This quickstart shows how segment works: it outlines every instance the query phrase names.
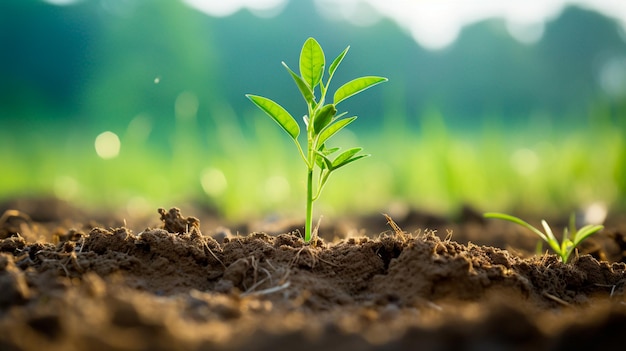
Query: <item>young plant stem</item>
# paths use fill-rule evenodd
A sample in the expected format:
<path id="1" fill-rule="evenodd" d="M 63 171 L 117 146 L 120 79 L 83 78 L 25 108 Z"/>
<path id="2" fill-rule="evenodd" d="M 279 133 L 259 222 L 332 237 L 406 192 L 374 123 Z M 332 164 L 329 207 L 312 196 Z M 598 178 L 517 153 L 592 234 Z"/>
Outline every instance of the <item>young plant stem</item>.
<path id="1" fill-rule="evenodd" d="M 307 173 L 307 185 L 306 212 L 305 235 L 305 242 L 309 242 L 311 240 L 312 230 L 312 215 L 313 193 L 313 188 L 312 190 L 313 182 L 313 168 L 309 167 Z"/>
<path id="2" fill-rule="evenodd" d="M 313 181 L 315 162 L 315 157 L 314 150 L 312 147 L 312 143 L 314 139 L 313 132 L 313 118 L 315 115 L 315 109 L 312 103 L 308 101 L 309 122 L 307 126 L 307 158 L 305 162 L 307 166 L 307 185 L 306 208 L 305 236 L 304 240 L 308 243 L 311 239 L 312 233 L 312 223 L 313 193 Z"/>
<path id="3" fill-rule="evenodd" d="M 315 39 L 308 37 L 302 48 L 300 58 L 300 75 L 296 74 L 286 63 L 282 63 L 296 84 L 307 104 L 308 110 L 308 116 L 304 116 L 304 122 L 306 126 L 306 154 L 299 141 L 301 129 L 298 123 L 289 112 L 277 103 L 267 98 L 257 95 L 245 94 L 251 101 L 277 123 L 293 140 L 307 168 L 307 190 L 306 203 L 305 242 L 310 242 L 313 233 L 312 216 L 313 202 L 318 199 L 331 173 L 340 168 L 359 159 L 370 156 L 366 154 L 357 155 L 363 148 L 355 147 L 347 150 L 332 159 L 330 158 L 332 153 L 339 151 L 339 147 L 327 149 L 325 145 L 329 138 L 355 120 L 356 116 L 342 118 L 347 112 L 337 115 L 336 105 L 342 101 L 380 83 L 387 81 L 387 77 L 367 76 L 354 79 L 342 85 L 334 94 L 333 103 L 325 104 L 327 89 L 336 69 L 347 52 L 349 47 L 333 60 L 328 69 L 328 80 L 323 83 L 324 69 L 326 65 L 324 54 L 322 49 Z M 317 177 L 317 187 L 315 193 L 313 187 L 313 181 L 316 166 L 320 168 Z M 318 85 L 321 96 L 318 103 L 315 94 Z"/>
<path id="4" fill-rule="evenodd" d="M 539 236 L 543 241 L 547 242 L 554 252 L 558 254 L 562 263 L 567 263 L 571 254 L 584 239 L 605 228 L 601 225 L 594 225 L 588 224 L 579 229 L 575 228 L 575 215 L 570 216 L 570 228 L 565 227 L 562 239 L 560 243 L 553 233 L 553 231 L 545 220 L 541 221 L 545 233 L 521 219 L 507 214 L 490 212 L 484 214 L 484 218 L 493 218 L 505 220 L 518 224 L 530 230 Z"/>

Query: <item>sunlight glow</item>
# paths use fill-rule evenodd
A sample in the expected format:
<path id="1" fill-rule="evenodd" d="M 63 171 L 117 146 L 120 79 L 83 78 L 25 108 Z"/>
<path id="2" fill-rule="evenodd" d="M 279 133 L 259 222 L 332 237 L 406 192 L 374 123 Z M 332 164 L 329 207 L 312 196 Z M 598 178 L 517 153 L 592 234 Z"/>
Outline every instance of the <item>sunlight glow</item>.
<path id="1" fill-rule="evenodd" d="M 68 176 L 58 176 L 55 180 L 53 189 L 55 196 L 61 199 L 66 200 L 72 200 L 78 193 L 79 188 L 79 184 L 75 178 Z"/>
<path id="2" fill-rule="evenodd" d="M 626 3 L 622 0 L 538 0 L 516 1 L 488 0 L 466 1 L 444 0 L 316 0 L 316 4 L 321 14 L 331 19 L 343 19 L 355 24 L 366 25 L 372 24 L 375 17 L 368 14 L 372 12 L 392 20 L 405 29 L 419 45 L 430 50 L 444 49 L 455 41 L 464 26 L 488 19 L 501 18 L 505 23 L 508 32 L 515 39 L 523 43 L 531 44 L 541 40 L 545 23 L 556 17 L 567 5 L 575 5 L 597 11 L 605 15 L 619 20 L 626 28 Z"/>
<path id="3" fill-rule="evenodd" d="M 126 204 L 126 209 L 130 218 L 141 218 L 146 216 L 153 211 L 153 205 L 148 200 L 140 196 L 136 196 L 129 199 Z"/>
<path id="4" fill-rule="evenodd" d="M 203 189 L 206 194 L 212 197 L 217 197 L 223 194 L 226 190 L 228 185 L 227 180 L 224 174 L 220 169 L 214 168 L 206 168 L 202 173 L 200 181 Z"/>
<path id="5" fill-rule="evenodd" d="M 289 197 L 290 191 L 290 186 L 288 181 L 285 177 L 281 176 L 272 176 L 266 180 L 265 185 L 265 198 L 271 202 L 280 202 L 284 200 Z"/>
<path id="6" fill-rule="evenodd" d="M 103 159 L 109 159 L 117 157 L 120 151 L 121 143 L 119 138 L 114 132 L 107 131 L 98 135 L 95 140 L 95 144 L 96 154 Z"/>
<path id="7" fill-rule="evenodd" d="M 536 153 L 528 148 L 522 148 L 515 151 L 511 157 L 510 161 L 512 166 L 519 175 L 525 176 L 529 176 L 536 172 L 539 166 L 540 160 Z"/>
<path id="8" fill-rule="evenodd" d="M 266 17 L 271 17 L 277 15 L 282 9 L 286 3 L 286 0 L 230 0 L 226 1 L 222 0 L 183 0 L 184 3 L 201 11 L 211 16 L 219 17 L 223 17 L 231 15 L 240 10 L 247 9 L 259 16 Z"/>
<path id="9" fill-rule="evenodd" d="M 44 0 L 42 1 L 53 5 L 62 6 L 71 5 L 76 3 L 80 1 L 78 0 Z"/>
<path id="10" fill-rule="evenodd" d="M 542 37 L 544 33 L 545 26 L 543 23 L 525 24 L 521 24 L 510 21 L 512 22 L 507 22 L 506 27 L 509 34 L 520 43 L 529 44 L 533 44 L 539 41 Z"/>
<path id="11" fill-rule="evenodd" d="M 584 224 L 603 224 L 607 216 L 608 211 L 607 207 L 604 203 L 598 202 L 594 202 L 587 207 L 584 212 L 584 219 L 583 217 Z"/>

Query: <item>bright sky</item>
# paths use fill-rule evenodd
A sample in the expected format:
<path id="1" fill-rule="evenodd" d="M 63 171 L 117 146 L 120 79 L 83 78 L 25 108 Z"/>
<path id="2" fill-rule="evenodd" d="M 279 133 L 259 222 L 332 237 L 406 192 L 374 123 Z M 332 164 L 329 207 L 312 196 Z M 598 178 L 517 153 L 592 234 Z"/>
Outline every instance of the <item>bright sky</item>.
<path id="1" fill-rule="evenodd" d="M 464 26 L 489 18 L 501 18 L 505 20 L 509 33 L 520 42 L 531 43 L 541 39 L 545 23 L 558 15 L 566 5 L 575 5 L 595 10 L 620 22 L 626 34 L 626 0 L 439 0 L 313 0 L 320 13 L 328 18 L 347 21 L 362 26 L 371 25 L 386 16 L 403 28 L 423 47 L 434 50 L 444 48 L 454 42 Z M 259 16 L 269 17 L 279 14 L 289 0 L 180 0 L 185 3 L 211 16 L 221 17 L 230 15 L 242 9 L 247 9 Z M 42 0 L 55 5 L 68 5 L 82 0 Z M 119 5 L 121 0 L 99 0 L 105 5 Z"/>
<path id="2" fill-rule="evenodd" d="M 278 14 L 286 4 L 287 0 L 182 0 L 183 2 L 204 12 L 212 16 L 216 16 L 218 17 L 230 15 L 244 8 L 253 12 L 260 16 L 269 16 Z"/>
<path id="3" fill-rule="evenodd" d="M 626 0 L 477 0 L 473 1 L 457 0 L 314 0 L 317 8 L 324 16 L 338 20 L 346 20 L 357 25 L 367 26 L 384 17 L 390 18 L 407 31 L 423 47 L 434 50 L 443 48 L 454 42 L 464 26 L 489 18 L 503 18 L 511 35 L 521 42 L 532 43 L 540 39 L 546 22 L 559 15 L 564 7 L 571 4 L 595 10 L 608 16 L 618 19 L 626 29 Z M 190 5 L 213 16 L 225 16 L 245 8 L 258 13 L 268 15 L 279 13 L 288 0 L 182 0 Z"/>
<path id="4" fill-rule="evenodd" d="M 619 20 L 626 28 L 626 0 L 477 0 L 473 1 L 453 0 L 316 0 L 317 7 L 325 16 L 347 20 L 358 25 L 367 25 L 374 22 L 381 17 L 388 17 L 406 30 L 422 46 L 429 49 L 441 49 L 455 41 L 464 26 L 490 18 L 501 18 L 505 20 L 509 32 L 513 37 L 522 42 L 533 43 L 541 38 L 545 23 L 555 17 L 568 5 L 578 5 L 582 7 L 592 9 Z"/>
<path id="5" fill-rule="evenodd" d="M 330 19 L 350 22 L 359 26 L 369 26 L 384 18 L 389 18 L 405 30 L 422 47 L 432 50 L 440 50 L 452 44 L 457 38 L 465 26 L 491 18 L 500 18 L 504 20 L 508 33 L 519 42 L 530 44 L 537 42 L 542 38 L 546 23 L 555 18 L 570 4 L 593 10 L 617 20 L 622 25 L 622 34 L 626 42 L 626 0 L 438 0 L 313 0 L 318 11 L 324 16 Z M 186 3 L 212 16 L 226 16 L 242 9 L 247 9 L 261 16 L 271 16 L 279 14 L 289 0 L 181 0 Z M 601 87 L 608 93 L 615 96 L 623 96 L 626 92 L 626 57 L 612 57 L 601 64 L 597 79 Z"/>

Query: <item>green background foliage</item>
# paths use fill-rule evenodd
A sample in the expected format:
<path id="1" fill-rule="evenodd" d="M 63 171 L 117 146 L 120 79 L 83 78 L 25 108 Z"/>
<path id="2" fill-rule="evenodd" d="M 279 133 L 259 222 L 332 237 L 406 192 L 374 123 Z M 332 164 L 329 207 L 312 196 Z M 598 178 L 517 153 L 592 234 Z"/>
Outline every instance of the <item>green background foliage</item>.
<path id="1" fill-rule="evenodd" d="M 617 209 L 626 207 L 626 98 L 625 79 L 612 83 L 601 80 L 609 68 L 626 66 L 625 33 L 617 22 L 592 11 L 571 7 L 547 23 L 541 40 L 531 45 L 518 42 L 508 35 L 502 20 L 496 18 L 467 26 L 453 45 L 435 52 L 424 49 L 394 23 L 386 19 L 366 28 L 322 17 L 310 1 L 289 1 L 278 15 L 264 18 L 244 10 L 227 17 L 210 17 L 177 1 L 82 1 L 70 6 L 55 6 L 39 1 L 8 0 L 0 3 L 0 137 L 0 197 L 53 195 L 91 207 L 109 207 L 151 211 L 156 206 L 168 206 L 191 201 L 215 207 L 231 219 L 244 219 L 274 213 L 299 216 L 304 206 L 303 168 L 289 141 L 243 97 L 246 92 L 269 94 L 298 119 L 307 113 L 299 93 L 279 62 L 298 62 L 299 48 L 307 37 L 314 36 L 331 56 L 350 45 L 350 52 L 334 80 L 338 85 L 366 73 L 388 77 L 390 81 L 377 93 L 367 91 L 360 98 L 343 102 L 341 109 L 362 117 L 336 139 L 337 146 L 358 144 L 374 155 L 337 175 L 321 201 L 321 214 L 379 211 L 397 202 L 435 211 L 454 211 L 465 203 L 487 210 L 509 211 L 516 210 L 565 212 L 598 201 Z M 119 156 L 104 160 L 95 153 L 94 140 L 103 131 L 113 131 L 121 141 Z"/>

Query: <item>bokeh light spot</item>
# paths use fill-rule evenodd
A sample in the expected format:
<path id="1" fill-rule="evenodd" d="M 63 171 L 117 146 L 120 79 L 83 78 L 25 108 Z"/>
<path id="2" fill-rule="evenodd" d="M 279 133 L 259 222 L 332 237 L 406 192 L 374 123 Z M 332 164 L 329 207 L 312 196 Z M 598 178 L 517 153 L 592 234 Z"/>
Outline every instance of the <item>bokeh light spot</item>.
<path id="1" fill-rule="evenodd" d="M 594 202 L 587 207 L 584 212 L 584 224 L 603 224 L 607 216 L 608 212 L 607 206 L 603 203 L 598 202 Z"/>
<path id="2" fill-rule="evenodd" d="M 206 194 L 212 197 L 216 197 L 222 195 L 226 191 L 228 184 L 226 178 L 224 174 L 221 170 L 214 168 L 207 168 L 202 172 L 201 179 L 201 185 Z"/>
<path id="3" fill-rule="evenodd" d="M 512 166 L 518 174 L 525 176 L 529 176 L 536 172 L 539 166 L 539 158 L 535 152 L 526 148 L 522 148 L 515 151 L 512 156 L 510 161 Z"/>
<path id="4" fill-rule="evenodd" d="M 119 155 L 121 144 L 119 137 L 115 133 L 107 131 L 98 135 L 95 140 L 95 147 L 97 155 L 103 159 L 109 159 L 117 157 Z"/>

